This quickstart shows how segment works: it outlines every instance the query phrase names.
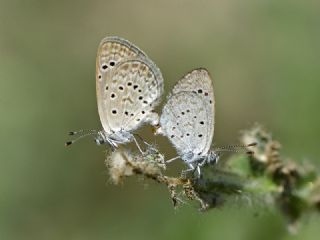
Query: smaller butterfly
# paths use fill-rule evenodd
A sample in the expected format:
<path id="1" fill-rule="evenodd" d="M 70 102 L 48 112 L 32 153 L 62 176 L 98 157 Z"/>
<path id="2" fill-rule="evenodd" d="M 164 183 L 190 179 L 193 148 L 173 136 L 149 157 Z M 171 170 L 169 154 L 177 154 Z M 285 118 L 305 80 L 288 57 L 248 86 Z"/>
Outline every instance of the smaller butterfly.
<path id="1" fill-rule="evenodd" d="M 70 132 L 69 135 L 82 134 L 80 137 L 72 141 L 67 142 L 66 145 L 70 145 L 81 138 L 88 135 L 96 135 L 95 142 L 100 145 L 106 143 L 110 145 L 113 149 L 117 148 L 119 144 L 124 144 L 133 141 L 136 143 L 140 151 L 141 150 L 132 132 L 145 123 L 153 125 L 157 125 L 159 121 L 159 115 L 152 110 L 159 104 L 163 91 L 163 78 L 159 69 L 146 54 L 137 47 L 128 41 L 118 37 L 106 37 L 101 42 L 98 49 L 96 64 L 96 86 L 98 110 L 103 130 L 99 131 L 92 130 L 86 131 Z"/>
<path id="2" fill-rule="evenodd" d="M 213 150 L 211 146 L 214 134 L 214 128 L 215 104 L 212 80 L 206 69 L 200 68 L 190 72 L 180 79 L 173 88 L 172 93 L 168 98 L 167 102 L 163 108 L 160 120 L 160 127 L 156 132 L 167 136 L 170 141 L 176 149 L 179 156 L 167 161 L 167 163 L 180 158 L 189 166 L 189 170 L 197 170 L 200 176 L 200 167 L 207 163 L 212 163 L 217 162 L 222 151 L 229 151 L 238 148 L 247 147 L 238 145 L 221 148 Z"/>

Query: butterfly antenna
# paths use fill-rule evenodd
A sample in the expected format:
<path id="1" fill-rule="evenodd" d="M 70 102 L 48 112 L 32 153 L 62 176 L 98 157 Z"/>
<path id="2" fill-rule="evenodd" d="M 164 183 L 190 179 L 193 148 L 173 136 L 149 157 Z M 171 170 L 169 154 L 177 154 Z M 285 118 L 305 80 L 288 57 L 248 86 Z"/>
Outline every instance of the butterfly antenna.
<path id="1" fill-rule="evenodd" d="M 83 138 L 90 135 L 94 135 L 98 133 L 97 132 L 96 130 L 81 130 L 77 131 L 72 131 L 67 134 L 70 136 L 79 135 L 78 137 L 73 140 L 65 142 L 65 146 L 71 146 L 69 145 L 73 144 Z"/>
<path id="2" fill-rule="evenodd" d="M 239 145 L 231 145 L 215 148 L 214 151 L 219 152 L 233 152 L 242 153 L 244 152 L 248 154 L 248 155 L 252 155 L 254 152 L 250 150 L 248 150 L 246 149 L 252 147 L 257 146 L 257 143 L 255 141 L 254 143 Z"/>

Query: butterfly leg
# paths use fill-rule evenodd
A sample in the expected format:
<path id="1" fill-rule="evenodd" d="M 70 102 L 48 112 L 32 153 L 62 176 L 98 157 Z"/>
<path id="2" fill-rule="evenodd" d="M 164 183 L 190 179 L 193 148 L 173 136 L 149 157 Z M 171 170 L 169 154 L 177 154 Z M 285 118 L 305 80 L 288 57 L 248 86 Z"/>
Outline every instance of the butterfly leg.
<path id="1" fill-rule="evenodd" d="M 166 161 L 166 163 L 170 163 L 180 158 L 180 156 L 178 156 L 173 158 L 172 158 Z"/>
<path id="2" fill-rule="evenodd" d="M 134 135 L 132 135 L 134 141 L 141 154 L 143 154 L 144 153 L 141 148 L 139 144 Z"/>
<path id="3" fill-rule="evenodd" d="M 198 176 L 201 177 L 201 167 L 205 165 L 207 163 L 207 159 L 206 158 L 204 159 L 200 162 L 197 164 L 197 168 Z"/>
<path id="4" fill-rule="evenodd" d="M 204 166 L 207 161 L 207 159 L 203 159 L 198 165 L 200 167 Z"/>
<path id="5" fill-rule="evenodd" d="M 182 170 L 181 174 L 181 178 L 186 178 L 187 174 L 190 172 L 195 173 L 193 172 L 197 169 L 190 163 L 188 163 L 189 168 L 185 170 Z"/>
<path id="6" fill-rule="evenodd" d="M 200 164 L 197 164 L 197 165 L 196 169 L 197 167 L 197 171 L 199 178 L 201 175 L 201 171 Z"/>
<path id="7" fill-rule="evenodd" d="M 136 134 L 132 134 L 141 140 L 144 144 L 145 145 L 150 148 L 151 146 L 152 148 L 152 145 L 145 141 L 140 135 L 135 133 Z"/>
<path id="8" fill-rule="evenodd" d="M 117 143 L 108 139 L 106 141 L 110 146 L 112 152 L 114 152 L 118 147 Z"/>
<path id="9" fill-rule="evenodd" d="M 150 150 L 154 150 L 159 151 L 151 144 L 150 144 L 143 139 L 139 134 L 133 134 L 133 138 L 137 147 L 138 147 L 139 151 L 143 154 L 147 154 Z M 141 147 L 138 143 L 137 137 L 138 139 L 139 137 L 139 140 L 143 142 L 144 146 L 146 149 L 144 152 Z"/>

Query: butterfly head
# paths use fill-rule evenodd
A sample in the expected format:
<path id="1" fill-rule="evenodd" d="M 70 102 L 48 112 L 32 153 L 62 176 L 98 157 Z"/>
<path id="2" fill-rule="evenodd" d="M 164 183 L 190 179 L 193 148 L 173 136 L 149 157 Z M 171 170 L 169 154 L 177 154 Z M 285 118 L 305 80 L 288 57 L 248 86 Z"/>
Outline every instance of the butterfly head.
<path id="1" fill-rule="evenodd" d="M 213 164 L 218 162 L 220 155 L 218 152 L 213 151 L 209 151 L 208 155 L 207 156 L 207 163 L 211 163 Z"/>
<path id="2" fill-rule="evenodd" d="M 108 138 L 105 133 L 105 131 L 99 131 L 95 137 L 95 142 L 97 145 L 101 145 L 106 143 L 108 142 Z"/>

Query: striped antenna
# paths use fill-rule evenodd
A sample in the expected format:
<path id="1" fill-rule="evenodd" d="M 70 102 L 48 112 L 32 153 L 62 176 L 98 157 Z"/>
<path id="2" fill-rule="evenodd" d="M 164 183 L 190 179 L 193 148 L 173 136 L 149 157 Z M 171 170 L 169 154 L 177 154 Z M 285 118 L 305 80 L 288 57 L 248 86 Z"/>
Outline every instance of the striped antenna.
<path id="1" fill-rule="evenodd" d="M 78 135 L 78 137 L 73 140 L 65 142 L 65 145 L 66 147 L 71 145 L 83 138 L 90 135 L 96 135 L 97 133 L 97 131 L 95 130 L 81 130 L 77 131 L 72 131 L 67 134 L 70 136 Z"/>
<path id="2" fill-rule="evenodd" d="M 257 146 L 257 144 L 255 141 L 254 143 L 239 145 L 231 145 L 220 147 L 214 149 L 215 152 L 235 152 L 242 153 L 244 152 L 248 154 L 248 155 L 252 155 L 254 152 L 250 150 L 248 151 L 247 152 L 247 148 Z"/>

